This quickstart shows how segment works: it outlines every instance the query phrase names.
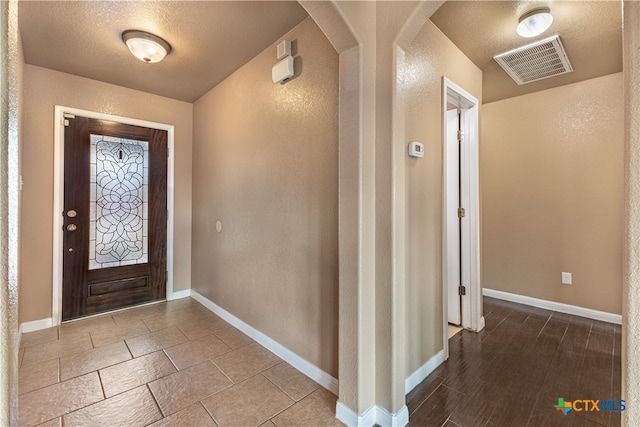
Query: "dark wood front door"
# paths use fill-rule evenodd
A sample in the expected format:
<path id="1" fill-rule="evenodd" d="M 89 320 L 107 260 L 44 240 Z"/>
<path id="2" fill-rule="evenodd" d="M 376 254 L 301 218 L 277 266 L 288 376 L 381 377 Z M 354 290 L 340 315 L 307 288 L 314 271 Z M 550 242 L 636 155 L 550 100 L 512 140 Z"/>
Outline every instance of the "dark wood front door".
<path id="1" fill-rule="evenodd" d="M 62 319 L 66 320 L 100 312 L 165 298 L 166 281 L 167 179 L 167 131 L 159 130 L 76 116 L 65 121 L 64 168 L 64 217 L 63 296 Z"/>

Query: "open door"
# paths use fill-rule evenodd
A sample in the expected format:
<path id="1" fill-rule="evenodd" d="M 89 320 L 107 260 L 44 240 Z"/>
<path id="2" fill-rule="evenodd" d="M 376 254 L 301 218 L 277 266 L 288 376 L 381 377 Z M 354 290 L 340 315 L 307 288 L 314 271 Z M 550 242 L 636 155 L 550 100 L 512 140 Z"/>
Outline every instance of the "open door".
<path id="1" fill-rule="evenodd" d="M 462 285 L 461 278 L 461 236 L 460 229 L 462 218 L 455 219 L 449 217 L 456 214 L 461 207 L 460 192 L 460 146 L 459 135 L 460 112 L 457 106 L 448 103 L 450 109 L 446 111 L 446 138 L 444 147 L 447 164 L 445 180 L 447 184 L 447 192 L 445 196 L 446 210 L 448 217 L 446 234 L 447 238 L 446 255 L 446 287 L 448 296 L 447 301 L 447 311 L 448 323 L 459 326 L 462 322 L 460 286 Z"/>
<path id="2" fill-rule="evenodd" d="M 484 319 L 482 315 L 482 291 L 480 281 L 479 163 L 478 100 L 456 84 L 443 77 L 442 107 L 443 139 L 443 282 L 444 329 L 443 334 L 447 342 L 447 322 L 477 331 L 484 329 Z"/>

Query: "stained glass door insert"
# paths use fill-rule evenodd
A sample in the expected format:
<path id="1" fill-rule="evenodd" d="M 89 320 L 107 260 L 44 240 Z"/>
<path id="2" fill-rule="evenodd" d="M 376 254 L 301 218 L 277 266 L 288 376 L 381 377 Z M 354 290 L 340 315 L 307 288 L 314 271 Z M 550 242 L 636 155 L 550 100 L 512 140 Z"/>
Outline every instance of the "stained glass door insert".
<path id="1" fill-rule="evenodd" d="M 148 193 L 149 147 L 148 141 L 139 141 L 92 134 L 90 154 L 90 182 L 89 269 L 128 265 L 148 262 Z"/>

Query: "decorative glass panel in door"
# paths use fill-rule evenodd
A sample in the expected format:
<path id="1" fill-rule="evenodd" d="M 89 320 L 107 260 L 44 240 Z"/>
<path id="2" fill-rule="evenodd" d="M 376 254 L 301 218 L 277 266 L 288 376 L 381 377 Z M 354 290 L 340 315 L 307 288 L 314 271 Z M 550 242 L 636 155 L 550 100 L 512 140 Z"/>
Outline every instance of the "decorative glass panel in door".
<path id="1" fill-rule="evenodd" d="M 148 256 L 148 141 L 139 141 L 96 135 L 91 135 L 90 161 L 91 165 L 90 184 L 90 218 L 89 269 L 128 265 L 147 262 Z"/>

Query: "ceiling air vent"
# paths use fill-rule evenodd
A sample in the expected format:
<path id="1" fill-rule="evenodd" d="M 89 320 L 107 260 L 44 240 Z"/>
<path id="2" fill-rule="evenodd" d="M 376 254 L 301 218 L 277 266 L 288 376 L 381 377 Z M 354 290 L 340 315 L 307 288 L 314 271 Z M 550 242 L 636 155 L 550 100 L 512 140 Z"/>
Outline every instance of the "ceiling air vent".
<path id="1" fill-rule="evenodd" d="M 508 52 L 494 56 L 494 58 L 498 63 L 518 85 L 520 85 L 555 76 L 573 71 L 567 55 L 563 47 L 558 35 L 518 48 Z"/>

